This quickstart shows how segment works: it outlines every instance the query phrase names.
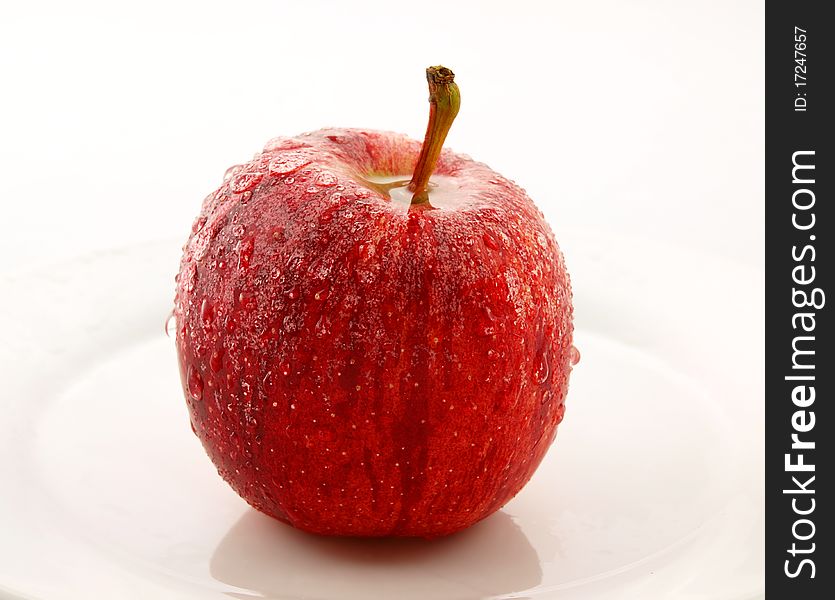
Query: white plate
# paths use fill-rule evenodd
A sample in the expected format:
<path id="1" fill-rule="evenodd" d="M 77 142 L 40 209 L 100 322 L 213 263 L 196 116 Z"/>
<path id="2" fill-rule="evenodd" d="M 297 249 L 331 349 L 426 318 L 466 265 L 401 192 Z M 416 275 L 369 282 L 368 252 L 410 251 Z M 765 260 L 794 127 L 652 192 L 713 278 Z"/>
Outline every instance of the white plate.
<path id="1" fill-rule="evenodd" d="M 327 539 L 304 534 L 250 510 L 218 476 L 190 429 L 179 383 L 172 341 L 163 334 L 163 324 L 172 303 L 178 244 L 158 244 L 106 253 L 2 280 L 0 315 L 0 598 L 308 598 L 405 599 L 522 597 L 572 599 L 751 598 L 762 594 L 763 567 L 762 366 L 762 274 L 722 263 L 715 258 L 588 231 L 562 239 L 575 287 L 577 342 L 583 358 L 572 376 L 566 416 L 554 446 L 528 486 L 502 511 L 463 533 L 437 541 Z"/>

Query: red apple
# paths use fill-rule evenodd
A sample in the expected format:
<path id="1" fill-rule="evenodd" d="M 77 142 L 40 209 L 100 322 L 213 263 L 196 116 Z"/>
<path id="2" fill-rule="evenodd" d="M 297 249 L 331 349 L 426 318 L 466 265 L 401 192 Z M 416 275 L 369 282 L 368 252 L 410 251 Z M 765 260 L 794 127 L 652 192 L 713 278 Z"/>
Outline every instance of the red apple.
<path id="1" fill-rule="evenodd" d="M 483 164 L 441 148 L 459 105 L 459 91 L 448 68 L 429 68 L 430 120 L 424 145 L 399 134 L 349 129 L 327 129 L 272 141 L 248 163 L 231 168 L 220 188 L 205 199 L 182 256 L 175 303 L 179 365 L 193 429 L 223 478 L 256 509 L 299 528 L 319 534 L 438 537 L 465 528 L 499 509 L 527 483 L 553 440 L 563 414 L 570 370 L 574 361 L 571 287 L 561 252 L 540 211 L 522 189 Z"/>

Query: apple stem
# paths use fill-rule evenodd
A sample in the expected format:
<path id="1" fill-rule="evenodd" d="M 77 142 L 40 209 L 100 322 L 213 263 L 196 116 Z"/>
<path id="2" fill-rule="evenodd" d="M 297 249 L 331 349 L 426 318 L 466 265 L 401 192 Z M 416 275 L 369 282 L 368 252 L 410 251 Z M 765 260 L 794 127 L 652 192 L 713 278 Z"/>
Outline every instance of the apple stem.
<path id="1" fill-rule="evenodd" d="M 414 172 L 408 188 L 413 194 L 411 202 L 411 206 L 427 203 L 429 199 L 428 188 L 429 180 L 434 170 L 445 140 L 460 107 L 460 94 L 458 86 L 454 81 L 454 73 L 448 68 L 440 66 L 426 68 L 426 74 L 429 87 L 430 114 L 426 134 Z"/>

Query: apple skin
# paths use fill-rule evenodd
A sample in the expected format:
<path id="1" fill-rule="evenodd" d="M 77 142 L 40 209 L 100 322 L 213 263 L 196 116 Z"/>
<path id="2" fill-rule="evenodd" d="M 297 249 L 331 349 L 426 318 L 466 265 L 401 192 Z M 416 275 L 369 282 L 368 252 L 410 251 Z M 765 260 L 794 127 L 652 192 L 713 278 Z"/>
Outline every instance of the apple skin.
<path id="1" fill-rule="evenodd" d="M 206 198 L 182 256 L 174 308 L 179 366 L 193 429 L 222 477 L 254 508 L 305 531 L 329 535 L 438 537 L 466 528 L 498 510 L 525 486 L 551 444 L 561 421 L 574 355 L 571 287 L 561 251 L 542 215 L 522 189 L 482 164 L 444 149 L 434 172 L 457 186 L 455 207 L 400 206 L 362 180 L 368 173 L 411 175 L 421 143 L 394 133 L 329 128 L 293 138 L 273 139 L 252 161 L 229 170 L 222 186 Z"/>

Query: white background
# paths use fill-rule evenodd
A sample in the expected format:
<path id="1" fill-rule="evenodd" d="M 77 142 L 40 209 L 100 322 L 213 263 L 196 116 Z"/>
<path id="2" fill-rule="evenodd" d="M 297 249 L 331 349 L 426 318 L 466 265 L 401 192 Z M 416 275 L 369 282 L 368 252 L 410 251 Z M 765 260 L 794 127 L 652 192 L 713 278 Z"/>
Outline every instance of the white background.
<path id="1" fill-rule="evenodd" d="M 759 1 L 697 1 L 481 2 L 62 2 L 5 2 L 0 10 L 0 171 L 2 178 L 1 272 L 105 247 L 173 237 L 185 239 L 202 197 L 215 188 L 227 166 L 248 159 L 268 138 L 334 125 L 398 130 L 422 138 L 427 112 L 424 67 L 440 63 L 453 68 L 462 91 L 463 106 L 447 145 L 486 163 L 523 185 L 543 210 L 556 233 L 579 227 L 596 227 L 668 241 L 758 266 L 763 258 L 763 11 Z"/>

